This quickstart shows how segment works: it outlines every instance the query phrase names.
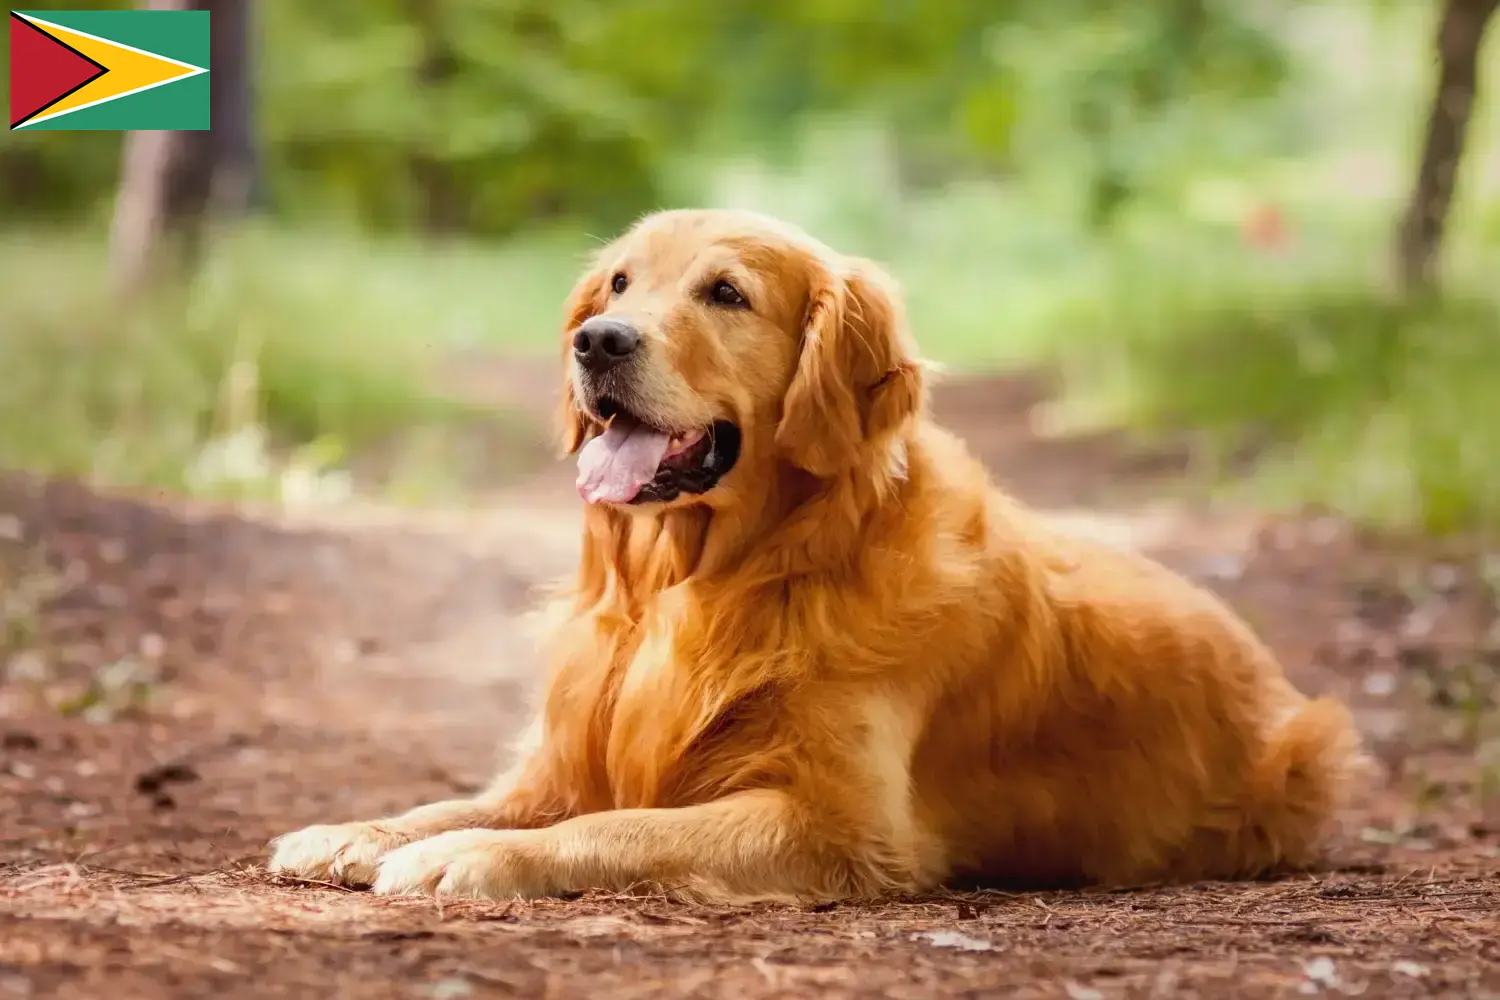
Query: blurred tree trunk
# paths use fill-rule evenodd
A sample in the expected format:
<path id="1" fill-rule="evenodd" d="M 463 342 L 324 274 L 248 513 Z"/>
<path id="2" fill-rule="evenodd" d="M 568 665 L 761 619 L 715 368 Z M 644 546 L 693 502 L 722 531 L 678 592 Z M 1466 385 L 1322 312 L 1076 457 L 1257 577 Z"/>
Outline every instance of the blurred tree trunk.
<path id="1" fill-rule="evenodd" d="M 252 109 L 250 23 L 251 0 L 144 0 L 142 8 L 157 10 L 207 10 L 211 11 L 210 98 L 211 129 L 200 131 L 136 131 L 126 136 L 111 235 L 111 268 L 117 288 L 128 295 L 158 276 L 193 264 L 199 256 L 205 228 L 212 217 L 235 217 L 247 213 L 258 190 Z"/>
<path id="2" fill-rule="evenodd" d="M 409 167 L 412 180 L 422 200 L 422 226 L 428 233 L 441 234 L 450 233 L 464 226 L 466 213 L 464 201 L 450 166 L 427 151 L 418 149 L 410 158 Z M 457 55 L 448 37 L 439 0 L 409 0 L 406 4 L 407 15 L 417 26 L 421 42 L 421 54 L 416 73 L 416 85 L 424 91 L 432 91 L 448 83 L 459 70 Z"/>
<path id="3" fill-rule="evenodd" d="M 1409 292 L 1428 290 L 1435 286 L 1438 260 L 1478 84 L 1479 55 L 1485 31 L 1500 4 L 1500 0 L 1446 0 L 1435 42 L 1440 74 L 1430 109 L 1418 176 L 1402 220 L 1397 243 L 1397 277 L 1402 289 Z"/>

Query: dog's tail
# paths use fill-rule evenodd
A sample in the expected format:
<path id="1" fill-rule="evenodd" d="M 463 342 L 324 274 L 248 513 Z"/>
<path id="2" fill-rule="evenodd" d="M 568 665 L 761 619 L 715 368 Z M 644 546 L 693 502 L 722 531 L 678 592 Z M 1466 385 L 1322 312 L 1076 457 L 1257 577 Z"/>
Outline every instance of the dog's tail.
<path id="1" fill-rule="evenodd" d="M 1250 776 L 1248 816 L 1252 841 L 1263 856 L 1252 861 L 1251 867 L 1266 870 L 1278 868 L 1306 868 L 1316 862 L 1338 814 L 1347 804 L 1368 766 L 1353 719 L 1347 707 L 1333 698 L 1324 697 L 1303 703 L 1272 732 Z"/>

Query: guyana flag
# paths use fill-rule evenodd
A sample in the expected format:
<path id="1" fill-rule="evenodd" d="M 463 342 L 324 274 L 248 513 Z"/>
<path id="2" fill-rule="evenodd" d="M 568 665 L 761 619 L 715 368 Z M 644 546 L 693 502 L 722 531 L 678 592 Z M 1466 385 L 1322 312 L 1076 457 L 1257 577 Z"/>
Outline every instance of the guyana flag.
<path id="1" fill-rule="evenodd" d="M 10 129 L 92 130 L 204 130 L 210 128 L 209 69 L 209 11 L 10 11 L 9 24 L 10 88 Z"/>

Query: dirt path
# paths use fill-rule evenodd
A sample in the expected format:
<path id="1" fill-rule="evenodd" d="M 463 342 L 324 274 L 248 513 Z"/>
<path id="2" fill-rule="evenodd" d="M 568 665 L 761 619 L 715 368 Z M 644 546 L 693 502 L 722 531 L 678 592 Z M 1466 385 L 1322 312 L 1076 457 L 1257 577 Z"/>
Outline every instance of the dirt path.
<path id="1" fill-rule="evenodd" d="M 507 905 L 386 900 L 324 887 L 275 885 L 258 871 L 267 838 L 311 821 L 371 816 L 474 787 L 520 716 L 532 662 L 523 619 L 532 587 L 569 566 L 576 537 L 566 470 L 547 469 L 468 510 L 422 515 L 372 508 L 258 518 L 101 498 L 80 488 L 0 483 L 0 538 L 9 539 L 13 564 L 39 546 L 52 558 L 54 593 L 37 597 L 41 630 L 19 638 L 0 697 L 0 996 L 116 997 L 285 996 L 898 996 L 1172 997 L 1345 995 L 1500 996 L 1500 840 L 1481 812 L 1471 750 L 1494 690 L 1494 603 L 1481 558 L 1375 544 L 1331 520 L 1274 522 L 1143 502 L 1184 467 L 1180 453 L 1136 454 L 1112 438 L 1042 440 L 1027 422 L 1045 387 L 1028 380 L 980 380 L 946 387 L 937 406 L 1009 484 L 1072 528 L 1153 551 L 1229 596 L 1276 645 L 1303 686 L 1351 697 L 1394 778 L 1351 818 L 1333 871 L 1286 881 L 1124 893 L 984 894 L 808 910 L 723 910 L 608 898 Z M 5 628 L 20 633 L 26 604 L 11 586 Z"/>

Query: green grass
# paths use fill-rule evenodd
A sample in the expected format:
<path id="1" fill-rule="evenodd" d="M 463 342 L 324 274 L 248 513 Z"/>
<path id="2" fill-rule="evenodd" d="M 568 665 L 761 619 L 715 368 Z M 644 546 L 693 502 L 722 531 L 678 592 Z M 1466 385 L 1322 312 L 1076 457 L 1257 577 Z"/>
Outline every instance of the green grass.
<path id="1" fill-rule="evenodd" d="M 283 470 L 336 465 L 351 453 L 374 447 L 395 448 L 408 436 L 480 421 L 515 420 L 501 409 L 455 401 L 440 392 L 438 371 L 446 349 L 483 337 L 519 345 L 541 325 L 545 301 L 556 293 L 536 271 L 541 256 L 370 247 L 357 241 L 247 231 L 219 245 L 191 284 L 125 310 L 107 294 L 103 240 L 72 234 L 9 235 L 0 245 L 0 368 L 0 464 L 121 484 L 196 490 L 258 490 L 275 486 Z"/>
<path id="2" fill-rule="evenodd" d="M 241 252 L 227 256 L 224 267 L 253 272 L 263 285 L 280 286 L 284 302 L 339 340 L 368 339 L 373 346 L 447 348 L 486 347 L 524 354 L 549 355 L 555 353 L 563 300 L 576 279 L 588 251 L 600 241 L 575 229 L 559 229 L 497 244 L 473 242 L 433 243 L 371 240 L 340 232 L 259 231 L 241 239 Z"/>
<path id="3" fill-rule="evenodd" d="M 1082 421 L 1122 424 L 1148 433 L 1168 429 L 1192 429 L 1220 455 L 1251 437 L 1273 444 L 1245 487 L 1254 499 L 1279 505 L 1319 504 L 1369 522 L 1437 531 L 1500 526 L 1500 423 L 1489 419 L 1500 378 L 1500 297 L 1482 285 L 1455 282 L 1442 297 L 1403 299 L 1389 292 L 1366 253 L 1349 254 L 1267 261 L 1249 255 L 1205 252 L 1194 259 L 1137 261 L 1058 320 L 1052 355 L 1070 375 L 1072 413 Z"/>

